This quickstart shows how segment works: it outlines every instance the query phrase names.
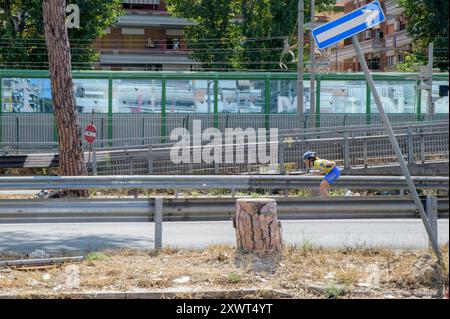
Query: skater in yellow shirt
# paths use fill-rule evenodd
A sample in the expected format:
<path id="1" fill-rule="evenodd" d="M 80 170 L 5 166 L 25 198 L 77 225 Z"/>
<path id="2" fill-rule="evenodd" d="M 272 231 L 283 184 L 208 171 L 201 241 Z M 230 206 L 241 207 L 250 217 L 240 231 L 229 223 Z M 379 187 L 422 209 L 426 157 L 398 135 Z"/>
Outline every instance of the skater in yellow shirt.
<path id="1" fill-rule="evenodd" d="M 321 183 L 319 188 L 320 192 L 323 197 L 329 197 L 328 190 L 329 187 L 334 181 L 340 177 L 340 169 L 337 167 L 335 162 L 330 161 L 323 159 L 319 159 L 314 152 L 309 151 L 304 153 L 303 157 L 305 164 L 308 168 L 313 168 L 320 171 L 325 174 L 326 174 Z"/>

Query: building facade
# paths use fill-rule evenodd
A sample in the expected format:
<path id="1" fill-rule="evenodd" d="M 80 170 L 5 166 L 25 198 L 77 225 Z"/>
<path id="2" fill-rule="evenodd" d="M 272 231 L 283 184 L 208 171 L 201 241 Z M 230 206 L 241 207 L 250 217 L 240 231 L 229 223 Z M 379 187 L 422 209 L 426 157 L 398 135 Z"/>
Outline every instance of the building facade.
<path id="1" fill-rule="evenodd" d="M 95 46 L 100 52 L 100 60 L 96 68 L 106 70 L 139 70 L 172 71 L 186 71 L 193 70 L 198 63 L 189 59 L 189 55 L 184 38 L 184 28 L 194 24 L 186 20 L 170 16 L 163 1 L 157 0 L 123 0 L 124 15 L 120 17 L 114 26 L 106 30 L 106 35 L 97 39 Z"/>
<path id="2" fill-rule="evenodd" d="M 380 3 L 386 16 L 386 21 L 379 25 L 358 35 L 359 40 L 367 62 L 371 71 L 394 71 L 397 64 L 404 62 L 405 53 L 412 52 L 412 40 L 406 32 L 406 28 L 407 20 L 403 13 L 403 9 L 399 7 L 396 0 L 379 0 Z M 350 38 L 331 48 L 329 57 L 330 63 L 330 71 L 343 72 L 356 72 L 361 70 L 352 42 Z M 341 0 L 336 5 L 344 7 L 344 12 L 348 13 L 373 1 L 371 0 Z"/>

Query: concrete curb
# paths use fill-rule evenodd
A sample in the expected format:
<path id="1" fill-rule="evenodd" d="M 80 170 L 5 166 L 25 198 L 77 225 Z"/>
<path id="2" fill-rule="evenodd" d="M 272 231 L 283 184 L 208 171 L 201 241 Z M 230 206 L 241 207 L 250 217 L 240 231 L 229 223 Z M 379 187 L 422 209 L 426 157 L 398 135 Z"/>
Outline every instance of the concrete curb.
<path id="1" fill-rule="evenodd" d="M 255 298 L 272 299 L 291 299 L 294 297 L 290 294 L 279 290 L 267 289 L 213 290 L 204 290 L 185 288 L 172 288 L 168 289 L 118 292 L 112 291 L 97 291 L 75 292 L 51 293 L 30 293 L 8 294 L 0 294 L 0 299 L 238 299 L 251 297 Z"/>

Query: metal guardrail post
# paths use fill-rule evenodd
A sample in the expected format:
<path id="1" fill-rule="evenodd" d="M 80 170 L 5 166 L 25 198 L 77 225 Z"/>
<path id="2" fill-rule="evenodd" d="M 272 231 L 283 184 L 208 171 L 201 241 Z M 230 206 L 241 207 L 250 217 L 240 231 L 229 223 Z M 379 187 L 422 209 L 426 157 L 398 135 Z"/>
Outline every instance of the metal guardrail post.
<path id="1" fill-rule="evenodd" d="M 425 164 L 426 157 L 425 156 L 425 144 L 424 135 L 421 128 L 420 129 L 419 131 L 420 135 L 420 152 L 421 164 Z"/>
<path id="2" fill-rule="evenodd" d="M 148 149 L 148 172 L 149 174 L 153 174 L 154 172 L 153 154 L 152 145 L 150 145 Z"/>
<path id="3" fill-rule="evenodd" d="M 364 168 L 368 168 L 368 143 L 367 139 L 364 139 L 363 142 L 363 158 Z"/>
<path id="4" fill-rule="evenodd" d="M 438 214 L 438 204 L 437 197 L 431 195 L 427 195 L 426 200 L 426 211 L 431 228 L 434 238 L 437 243 L 438 240 L 438 226 L 437 222 Z M 430 244 L 431 246 L 431 241 Z"/>
<path id="5" fill-rule="evenodd" d="M 155 232 L 155 236 L 154 240 L 155 250 L 160 250 L 162 247 L 162 232 L 163 210 L 163 199 L 160 197 L 156 197 L 154 201 L 154 216 Z"/>
<path id="6" fill-rule="evenodd" d="M 344 132 L 343 148 L 344 162 L 344 168 L 349 169 L 350 167 L 349 147 L 349 142 L 348 138 L 349 136 L 348 132 Z"/>
<path id="7" fill-rule="evenodd" d="M 97 149 L 93 148 L 92 153 L 92 172 L 94 176 L 97 175 L 97 161 L 96 150 Z"/>
<path id="8" fill-rule="evenodd" d="M 284 158 L 284 144 L 281 138 L 279 141 L 278 158 L 279 165 L 280 169 L 280 173 L 281 175 L 285 175 L 286 174 Z"/>
<path id="9" fill-rule="evenodd" d="M 414 163 L 413 143 L 413 136 L 412 127 L 408 127 L 407 130 L 407 154 L 408 164 L 410 165 Z"/>

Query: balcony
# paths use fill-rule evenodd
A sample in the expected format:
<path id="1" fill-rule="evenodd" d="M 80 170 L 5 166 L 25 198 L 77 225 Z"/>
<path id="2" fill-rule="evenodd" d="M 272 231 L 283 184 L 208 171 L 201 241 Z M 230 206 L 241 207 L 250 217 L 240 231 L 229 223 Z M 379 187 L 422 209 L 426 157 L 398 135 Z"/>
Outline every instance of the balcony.
<path id="1" fill-rule="evenodd" d="M 373 53 L 383 51 L 384 47 L 384 42 L 383 38 L 371 38 L 373 39 L 364 40 L 360 42 L 361 47 L 363 52 L 366 53 Z M 347 45 L 343 47 L 338 49 L 338 53 L 337 56 L 338 60 L 342 60 L 349 59 L 355 56 L 356 56 L 355 50 L 353 46 L 354 45 Z M 335 49 L 332 54 L 333 58 L 334 57 L 336 53 Z"/>
<path id="2" fill-rule="evenodd" d="M 400 31 L 396 31 L 396 32 L 392 34 L 386 35 L 385 40 L 385 45 L 387 48 L 391 48 L 398 47 L 412 43 L 412 41 L 411 37 L 407 34 L 406 30 L 402 30 Z M 394 40 L 395 38 L 395 42 L 394 44 Z"/>
<path id="3" fill-rule="evenodd" d="M 384 0 L 385 13 L 388 18 L 400 15 L 403 13 L 403 8 L 402 8 L 398 5 L 396 0 L 386 0 L 385 2 Z"/>

